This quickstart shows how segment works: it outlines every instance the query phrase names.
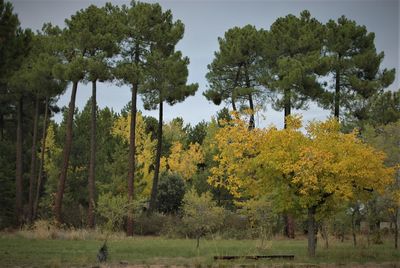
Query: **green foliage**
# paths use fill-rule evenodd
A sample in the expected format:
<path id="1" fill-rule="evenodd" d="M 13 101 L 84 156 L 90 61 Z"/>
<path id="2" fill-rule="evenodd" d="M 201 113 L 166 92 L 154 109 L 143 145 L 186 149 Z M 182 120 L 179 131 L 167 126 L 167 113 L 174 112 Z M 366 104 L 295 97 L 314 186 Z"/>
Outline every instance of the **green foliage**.
<path id="1" fill-rule="evenodd" d="M 177 213 L 181 206 L 182 202 L 185 192 L 185 187 L 183 179 L 179 176 L 175 174 L 165 174 L 160 178 L 160 182 L 158 190 L 157 201 L 157 206 L 159 211 L 163 213 Z"/>
<path id="2" fill-rule="evenodd" d="M 281 98 L 272 95 L 273 103 L 273 107 L 277 110 L 281 110 L 285 107 L 285 116 L 288 115 L 291 108 L 299 109 L 306 107 L 306 104 L 309 99 L 315 99 L 322 91 L 321 84 L 317 81 L 318 75 L 324 74 L 325 70 L 321 67 L 326 63 L 320 56 L 324 38 L 324 29 L 322 24 L 313 17 L 306 9 L 297 17 L 293 15 L 289 15 L 277 19 L 271 26 L 270 31 L 266 33 L 266 44 L 264 50 L 264 57 L 265 63 L 268 67 L 265 72 L 262 79 L 264 85 L 273 92 L 281 94 Z"/>
<path id="3" fill-rule="evenodd" d="M 196 237 L 198 243 L 200 237 L 212 232 L 216 230 L 223 222 L 223 218 L 224 212 L 223 208 L 217 206 L 215 202 L 212 199 L 211 194 L 207 192 L 200 195 L 193 189 L 191 189 L 185 194 L 183 202 L 183 221 L 190 233 Z M 197 243 L 197 247 L 200 246 Z"/>
<path id="4" fill-rule="evenodd" d="M 114 195 L 111 193 L 107 193 L 100 195 L 97 204 L 96 210 L 99 215 L 105 219 L 104 228 L 109 231 L 113 231 L 120 230 L 122 226 L 124 219 L 127 215 L 129 211 L 140 211 L 141 206 L 140 202 L 133 203 L 129 203 L 127 195 Z"/>

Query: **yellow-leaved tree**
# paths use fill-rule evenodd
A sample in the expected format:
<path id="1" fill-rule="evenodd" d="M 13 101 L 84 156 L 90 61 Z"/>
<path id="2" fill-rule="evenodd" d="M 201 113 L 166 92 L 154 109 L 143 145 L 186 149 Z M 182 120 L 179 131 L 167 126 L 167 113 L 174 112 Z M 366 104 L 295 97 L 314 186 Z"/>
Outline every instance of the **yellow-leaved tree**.
<path id="1" fill-rule="evenodd" d="M 154 161 L 155 153 L 155 149 L 156 141 L 151 140 L 151 134 L 146 132 L 146 128 L 145 123 L 143 117 L 139 111 L 136 120 L 136 133 L 135 137 L 136 151 L 136 155 L 135 157 L 136 161 L 135 178 L 137 178 L 134 184 L 136 189 L 139 184 L 143 190 L 134 194 L 140 198 L 149 198 L 150 196 L 153 174 L 153 168 L 150 167 Z M 130 113 L 126 116 L 121 116 L 116 120 L 112 129 L 112 133 L 113 135 L 122 137 L 127 143 L 129 142 L 130 132 Z"/>
<path id="2" fill-rule="evenodd" d="M 172 173 L 176 173 L 180 176 L 187 181 L 190 180 L 197 171 L 198 164 L 202 163 L 204 162 L 204 158 L 201 146 L 198 143 L 190 144 L 187 150 L 185 150 L 180 142 L 174 142 L 170 150 L 170 154 L 167 160 L 167 164 L 169 169 Z"/>
<path id="3" fill-rule="evenodd" d="M 300 208 L 306 209 L 308 214 L 308 252 L 311 257 L 315 256 L 316 238 L 316 215 L 321 212 L 327 213 L 334 211 L 335 205 L 349 200 L 368 198 L 374 190 L 380 193 L 384 191 L 387 185 L 393 183 L 393 169 L 385 167 L 384 163 L 385 155 L 359 140 L 356 132 L 348 134 L 341 133 L 339 123 L 333 119 L 322 122 L 312 122 L 306 128 L 306 134 L 301 131 L 301 117 L 291 116 L 287 118 L 287 129 L 278 130 L 274 127 L 263 129 L 248 130 L 248 126 L 241 120 L 237 118 L 234 122 L 218 131 L 215 142 L 219 152 L 215 159 L 218 165 L 211 170 L 212 174 L 209 178 L 209 183 L 216 186 L 224 185 L 227 189 L 237 197 L 254 198 L 260 198 L 268 194 L 272 199 L 278 211 L 284 211 L 289 209 Z"/>

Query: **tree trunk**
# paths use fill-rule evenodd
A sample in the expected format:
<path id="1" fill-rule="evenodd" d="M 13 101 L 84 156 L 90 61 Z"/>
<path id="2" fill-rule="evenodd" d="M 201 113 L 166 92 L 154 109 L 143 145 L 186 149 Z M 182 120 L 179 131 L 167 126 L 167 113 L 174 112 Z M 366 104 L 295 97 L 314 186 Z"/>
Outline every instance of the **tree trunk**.
<path id="1" fill-rule="evenodd" d="M 41 154 L 39 166 L 38 178 L 36 190 L 35 200 L 33 210 L 33 219 L 37 219 L 37 213 L 39 198 L 41 186 L 41 183 L 43 175 L 44 162 L 46 143 L 45 145 L 47 134 L 47 130 L 48 110 L 48 101 L 49 103 L 48 97 L 46 97 L 45 104 L 45 111 L 43 123 L 42 143 L 41 150 Z"/>
<path id="2" fill-rule="evenodd" d="M 334 116 L 339 122 L 340 108 L 340 74 L 339 70 L 336 70 L 335 85 L 335 89 L 334 106 Z"/>
<path id="3" fill-rule="evenodd" d="M 15 211 L 16 221 L 17 225 L 21 225 L 23 220 L 22 209 L 22 194 L 23 182 L 23 178 L 22 148 L 22 131 L 23 105 L 23 101 L 22 97 L 19 97 L 17 105 L 17 131 L 16 136 L 17 134 L 16 147 L 16 200 Z"/>
<path id="4" fill-rule="evenodd" d="M 3 141 L 4 139 L 4 114 L 2 113 L 0 113 L 0 141 Z"/>
<path id="5" fill-rule="evenodd" d="M 399 214 L 399 210 L 397 207 L 394 217 L 394 225 L 395 229 L 394 232 L 395 230 L 394 243 L 395 249 L 399 248 L 398 247 L 398 234 L 399 236 L 398 223 L 399 219 L 398 218 Z"/>
<path id="6" fill-rule="evenodd" d="M 130 133 L 130 145 L 129 149 L 128 178 L 128 202 L 132 202 L 134 198 L 134 186 L 135 164 L 135 156 L 136 152 L 135 135 L 136 124 L 137 106 L 137 98 L 138 84 L 136 83 L 132 85 L 131 106 L 131 110 Z M 129 211 L 127 221 L 127 236 L 133 236 L 133 215 L 132 211 Z"/>
<path id="7" fill-rule="evenodd" d="M 61 213 L 62 209 L 62 201 L 65 188 L 65 183 L 66 181 L 69 162 L 69 158 L 71 150 L 72 144 L 73 132 L 72 132 L 74 112 L 75 108 L 75 102 L 78 83 L 77 81 L 73 83 L 69 107 L 67 120 L 66 133 L 65 144 L 63 150 L 63 158 L 61 170 L 58 184 L 58 188 L 55 200 L 54 211 L 55 218 L 58 223 L 62 223 L 62 217 Z"/>
<path id="8" fill-rule="evenodd" d="M 284 127 L 286 130 L 287 126 L 287 121 L 286 117 L 290 115 L 291 113 L 291 90 L 289 89 L 285 89 L 284 92 Z"/>
<path id="9" fill-rule="evenodd" d="M 251 130 L 255 128 L 254 108 L 253 98 L 251 93 L 249 93 L 248 96 L 249 103 L 249 107 L 251 111 L 249 122 L 249 129 Z M 251 85 L 249 76 L 247 67 L 245 64 L 245 72 L 246 86 L 249 90 L 250 89 Z"/>
<path id="10" fill-rule="evenodd" d="M 155 163 L 155 168 L 153 182 L 151 194 L 150 204 L 149 209 L 149 213 L 151 213 L 155 210 L 156 206 L 156 202 L 158 187 L 158 181 L 159 175 L 160 163 L 162 144 L 162 136 L 163 114 L 163 102 L 162 97 L 160 92 L 159 113 L 159 117 L 157 139 L 158 139 L 157 144 L 157 149 Z"/>
<path id="11" fill-rule="evenodd" d="M 33 217 L 34 192 L 36 176 L 36 164 L 37 142 L 38 123 L 39 113 L 39 96 L 37 93 L 35 101 L 35 110 L 34 114 L 33 131 L 32 141 L 31 154 L 31 166 L 30 171 L 29 188 L 28 219 L 29 223 L 32 223 Z"/>
<path id="12" fill-rule="evenodd" d="M 198 250 L 199 247 L 200 235 L 196 235 L 198 236 L 196 237 L 197 243 L 196 247 Z"/>
<path id="13" fill-rule="evenodd" d="M 95 202 L 95 178 L 96 156 L 96 129 L 97 113 L 96 90 L 96 81 L 92 81 L 92 88 L 91 111 L 91 121 L 90 154 L 89 172 L 88 183 L 88 192 L 89 196 L 88 213 L 88 228 L 94 228 L 95 226 L 94 208 Z"/>
<path id="14" fill-rule="evenodd" d="M 310 207 L 312 208 L 308 208 L 308 253 L 309 257 L 315 257 L 316 245 L 316 223 L 315 221 L 316 207 Z"/>
<path id="15" fill-rule="evenodd" d="M 235 102 L 235 90 L 237 86 L 239 81 L 241 68 L 241 64 L 240 64 L 237 71 L 234 82 L 233 88 L 231 94 L 232 107 L 233 111 L 237 111 L 237 108 Z"/>
<path id="16" fill-rule="evenodd" d="M 291 90 L 289 89 L 285 89 L 284 92 L 284 127 L 286 130 L 287 126 L 287 118 L 291 113 Z M 285 216 L 284 214 L 285 222 L 285 233 L 288 238 L 295 238 L 294 225 L 294 219 L 292 215 L 290 214 L 286 214 Z"/>
<path id="17" fill-rule="evenodd" d="M 355 210 L 352 214 L 351 221 L 352 232 L 353 242 L 354 247 L 358 246 L 357 245 L 356 233 L 355 226 L 356 225 L 355 222 L 355 212 L 356 214 Z"/>

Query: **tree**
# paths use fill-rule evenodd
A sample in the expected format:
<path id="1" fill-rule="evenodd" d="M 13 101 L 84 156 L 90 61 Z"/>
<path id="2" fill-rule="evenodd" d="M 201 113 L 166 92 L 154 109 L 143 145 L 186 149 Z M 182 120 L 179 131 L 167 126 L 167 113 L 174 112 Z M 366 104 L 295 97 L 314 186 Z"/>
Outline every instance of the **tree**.
<path id="1" fill-rule="evenodd" d="M 15 215 L 17 224 L 21 224 L 23 220 L 23 213 L 22 209 L 23 201 L 23 147 L 23 137 L 24 115 L 24 100 L 30 96 L 25 92 L 26 88 L 26 84 L 20 83 L 18 76 L 20 69 L 24 62 L 24 60 L 29 54 L 31 47 L 33 33 L 29 29 L 25 30 L 19 28 L 14 39 L 12 40 L 13 46 L 11 54 L 14 58 L 14 62 L 9 65 L 7 87 L 7 93 L 11 95 L 12 100 L 15 104 L 16 108 L 16 119 L 17 123 L 16 136 L 16 202 L 16 207 Z"/>
<path id="2" fill-rule="evenodd" d="M 62 64 L 56 65 L 54 70 L 56 75 L 64 80 L 72 82 L 72 88 L 68 111 L 66 126 L 65 140 L 63 148 L 63 158 L 60 172 L 57 192 L 55 200 L 55 204 L 53 209 L 56 221 L 62 224 L 62 203 L 67 175 L 73 137 L 73 125 L 76 95 L 79 81 L 84 79 L 86 72 L 85 73 L 87 63 L 84 58 L 85 51 L 85 47 L 80 46 L 80 30 L 74 27 L 74 21 L 76 17 L 72 15 L 71 19 L 66 19 L 67 28 L 62 31 L 57 29 L 57 27 L 53 30 L 54 36 L 57 40 L 59 54 L 62 59 Z"/>
<path id="3" fill-rule="evenodd" d="M 273 199 L 278 210 L 283 211 L 290 209 L 306 209 L 308 216 L 308 252 L 311 257 L 315 256 L 316 236 L 316 214 L 323 212 L 334 212 L 337 204 L 346 200 L 366 199 L 371 197 L 371 192 L 382 193 L 387 185 L 392 183 L 393 169 L 384 167 L 384 154 L 361 142 L 357 137 L 357 133 L 344 134 L 340 132 L 340 125 L 334 118 L 324 122 L 312 122 L 307 127 L 307 136 L 300 131 L 301 123 L 300 119 L 292 117 L 287 117 L 287 129 L 279 130 L 273 127 L 265 130 L 255 130 L 248 132 L 246 124 L 237 120 L 235 125 L 220 129 L 216 136 L 216 143 L 220 152 L 216 158 L 219 165 L 211 170 L 212 174 L 209 179 L 210 183 L 217 186 L 224 185 L 237 197 L 248 198 L 261 197 L 272 191 Z"/>
<path id="4" fill-rule="evenodd" d="M 157 203 L 158 211 L 165 213 L 177 213 L 181 206 L 183 198 L 185 194 L 185 187 L 184 180 L 180 176 L 176 174 L 172 174 L 164 173 L 160 179 L 159 189 L 157 197 Z"/>
<path id="5" fill-rule="evenodd" d="M 119 36 L 117 16 L 117 10 L 109 3 L 101 8 L 91 5 L 84 10 L 78 11 L 72 18 L 69 23 L 69 29 L 75 33 L 75 38 L 82 51 L 87 63 L 86 67 L 87 75 L 86 79 L 92 83 L 92 94 L 91 99 L 92 103 L 91 107 L 90 152 L 88 183 L 89 202 L 88 217 L 88 228 L 94 228 L 95 224 L 94 214 L 95 196 L 95 177 L 96 155 L 96 122 L 97 112 L 96 89 L 96 82 L 99 80 L 103 81 L 110 78 L 110 66 L 106 59 L 114 56 L 118 49 L 118 40 Z"/>
<path id="6" fill-rule="evenodd" d="M 387 156 L 385 163 L 387 166 L 396 168 L 395 183 L 387 187 L 385 195 L 381 199 L 381 204 L 385 209 L 378 210 L 381 212 L 386 210 L 387 211 L 394 226 L 394 244 L 395 248 L 398 248 L 398 244 L 399 228 L 398 224 L 400 207 L 400 172 L 399 168 L 400 160 L 400 120 L 385 125 L 377 126 L 375 128 L 371 126 L 367 126 L 363 134 L 366 141 L 377 149 L 384 151 Z"/>
<path id="7" fill-rule="evenodd" d="M 331 94 L 329 105 L 333 107 L 334 116 L 339 119 L 341 108 L 345 108 L 355 114 L 359 112 L 360 106 L 355 111 L 352 107 L 358 107 L 353 102 L 362 102 L 372 96 L 379 90 L 387 87 L 394 81 L 395 69 L 389 70 L 385 69 L 381 71 L 379 69 L 384 57 L 384 53 L 377 53 L 374 43 L 375 33 L 368 33 L 366 27 L 357 25 L 355 21 L 350 20 L 343 16 L 336 21 L 331 20 L 325 25 L 326 37 L 326 53 L 329 59 L 329 71 L 335 78 L 333 86 L 335 91 Z"/>
<path id="8" fill-rule="evenodd" d="M 31 154 L 30 173 L 29 183 L 28 212 L 27 218 L 28 222 L 32 222 L 34 215 L 35 186 L 37 181 L 36 163 L 37 149 L 37 144 L 39 117 L 39 112 L 40 104 L 43 103 L 43 99 L 47 98 L 46 103 L 48 102 L 48 99 L 63 92 L 65 88 L 65 83 L 62 81 L 54 78 L 52 71 L 53 66 L 59 63 L 59 59 L 52 55 L 51 46 L 47 37 L 41 34 L 34 36 L 31 42 L 31 48 L 29 53 L 17 72 L 15 72 L 12 78 L 12 84 L 16 87 L 23 88 L 27 95 L 31 95 L 33 99 L 33 122 Z M 48 113 L 46 109 L 44 113 Z"/>
<path id="9" fill-rule="evenodd" d="M 186 226 L 187 226 L 189 231 L 195 235 L 197 242 L 197 248 L 199 248 L 199 242 L 201 237 L 208 233 L 211 233 L 223 223 L 223 215 L 224 211 L 223 208 L 216 206 L 216 203 L 211 199 L 211 194 L 207 192 L 200 195 L 198 195 L 196 191 L 192 189 L 185 194 L 183 201 L 183 214 L 184 212 L 183 221 Z"/>
<path id="10" fill-rule="evenodd" d="M 185 57 L 179 52 L 175 52 L 175 45 L 183 36 L 184 27 L 180 21 L 172 22 L 172 13 L 168 10 L 164 14 L 159 6 L 159 16 L 162 20 L 158 27 L 155 29 L 154 34 L 156 42 L 147 58 L 147 65 L 145 70 L 144 81 L 140 90 L 142 94 L 145 109 L 155 109 L 158 105 L 159 111 L 157 138 L 157 151 L 154 166 L 155 166 L 153 183 L 150 201 L 149 213 L 155 210 L 158 182 L 162 145 L 163 107 L 164 100 L 171 105 L 183 101 L 187 97 L 194 94 L 198 87 L 197 83 L 188 85 L 187 84 L 189 58 Z"/>
<path id="11" fill-rule="evenodd" d="M 212 63 L 208 65 L 209 71 L 206 76 L 210 86 L 208 90 L 203 93 L 206 98 L 214 102 L 218 106 L 222 101 L 230 99 L 233 110 L 237 111 L 236 104 L 237 101 L 243 102 L 244 100 L 249 102 L 248 108 L 251 110 L 249 127 L 255 128 L 254 114 L 255 108 L 254 97 L 260 98 L 262 95 L 259 82 L 260 80 L 259 75 L 261 72 L 262 65 L 260 65 L 260 61 L 263 49 L 263 44 L 265 40 L 263 31 L 259 31 L 253 26 L 247 25 L 242 28 L 236 27 L 230 29 L 225 33 L 224 38 L 218 38 L 219 46 L 219 51 L 215 53 L 215 57 Z"/>
<path id="12" fill-rule="evenodd" d="M 187 181 L 191 180 L 197 171 L 198 165 L 204 163 L 204 158 L 203 153 L 199 144 L 195 143 L 196 144 L 190 144 L 187 150 L 184 150 L 182 144 L 177 142 L 172 145 L 170 154 L 167 160 L 167 164 L 169 169 L 172 173 L 176 173 L 180 175 L 184 179 Z"/>
<path id="13" fill-rule="evenodd" d="M 273 106 L 276 110 L 280 110 L 284 109 L 284 117 L 290 116 L 292 108 L 298 109 L 305 108 L 308 100 L 314 99 L 323 92 L 321 85 L 317 80 L 318 76 L 326 72 L 325 68 L 326 62 L 321 56 L 321 52 L 323 44 L 324 30 L 323 25 L 314 18 L 312 18 L 310 12 L 305 10 L 297 17 L 293 15 L 288 15 L 282 18 L 278 18 L 271 26 L 270 30 L 266 34 L 266 43 L 264 49 L 264 64 L 268 67 L 264 69 L 262 81 L 265 86 L 274 93 L 278 93 L 282 95 L 281 99 L 273 97 L 274 101 Z"/>
<path id="14" fill-rule="evenodd" d="M 119 21 L 123 36 L 120 45 L 122 60 L 118 62 L 115 72 L 115 76 L 126 84 L 131 85 L 131 99 L 130 112 L 131 114 L 129 146 L 128 177 L 128 199 L 130 203 L 134 198 L 135 155 L 136 153 L 135 136 L 137 105 L 137 96 L 139 87 L 144 81 L 144 69 L 147 64 L 147 58 L 150 53 L 150 48 L 160 40 L 160 31 L 163 31 L 165 27 L 164 20 L 168 19 L 169 13 L 163 15 L 160 4 L 151 4 L 132 1 L 130 8 L 123 7 Z M 128 215 L 127 224 L 127 235 L 133 236 L 133 220 L 132 215 Z"/>

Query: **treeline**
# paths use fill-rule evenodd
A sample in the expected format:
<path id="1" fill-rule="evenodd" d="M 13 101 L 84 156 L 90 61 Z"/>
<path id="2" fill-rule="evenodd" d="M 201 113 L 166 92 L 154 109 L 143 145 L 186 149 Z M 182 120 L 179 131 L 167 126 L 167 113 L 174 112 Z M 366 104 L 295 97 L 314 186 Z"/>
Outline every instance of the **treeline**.
<path id="1" fill-rule="evenodd" d="M 171 105 L 183 101 L 197 91 L 199 85 L 187 83 L 189 59 L 174 47 L 183 38 L 184 26 L 180 20 L 174 20 L 170 10 L 163 11 L 159 4 L 134 2 L 129 6 L 115 6 L 109 3 L 101 7 L 92 5 L 79 11 L 66 20 L 66 27 L 62 29 L 49 23 L 36 33 L 19 27 L 19 21 L 10 4 L 0 0 L 0 18 L 3 26 L 0 38 L 0 115 L 1 161 L 0 180 L 1 226 L 20 226 L 40 218 L 54 218 L 56 222 L 94 228 L 97 222 L 114 226 L 119 220 L 108 217 L 110 210 L 121 208 L 127 234 L 132 235 L 135 228 L 134 221 L 139 207 L 149 215 L 157 211 L 168 214 L 180 213 L 183 196 L 192 188 L 199 193 L 210 192 L 217 205 L 235 211 L 242 200 L 231 191 L 231 181 L 218 184 L 212 183 L 213 171 L 222 170 L 225 177 L 234 169 L 223 170 L 219 156 L 227 149 L 216 143 L 218 133 L 223 133 L 221 129 L 237 124 L 227 109 L 222 109 L 211 122 L 202 122 L 194 126 L 186 125 L 180 117 L 168 123 L 163 123 L 163 106 L 165 102 Z M 286 130 L 293 109 L 306 109 L 309 102 L 313 101 L 330 110 L 336 119 L 341 121 L 342 132 L 349 132 L 355 127 L 360 128 L 359 136 L 389 154 L 389 167 L 399 162 L 391 144 L 388 148 L 381 138 L 389 127 L 397 129 L 400 116 L 399 92 L 383 91 L 394 81 L 395 70 L 379 69 L 385 54 L 376 52 L 373 33 L 344 17 L 322 24 L 304 10 L 299 17 L 291 15 L 277 19 L 267 31 L 250 25 L 230 29 L 219 40 L 219 48 L 208 68 L 207 79 L 210 87 L 202 94 L 209 100 L 218 105 L 224 102 L 232 107 L 232 111 L 247 115 L 248 130 L 256 130 L 254 115 L 270 102 L 275 110 L 284 110 Z M 107 108 L 99 109 L 96 102 L 96 84 L 104 81 L 128 85 L 131 89 L 131 100 L 123 110 L 117 113 Z M 76 93 L 80 83 L 91 83 L 92 95 L 82 112 L 75 108 Z M 68 85 L 72 86 L 70 106 L 62 108 L 63 120 L 59 125 L 50 118 L 61 110 L 55 104 Z M 299 217 L 294 209 L 284 209 L 285 233 L 290 237 L 294 237 L 294 219 Z M 159 118 L 142 116 L 137 107 L 137 96 L 142 98 L 145 109 L 159 109 Z M 363 211 L 365 206 L 354 202 L 340 211 Z M 231 158 L 225 161 L 234 167 L 236 163 Z M 360 220 L 354 220 L 354 226 L 360 225 Z M 254 199 L 249 194 L 245 199 Z"/>

